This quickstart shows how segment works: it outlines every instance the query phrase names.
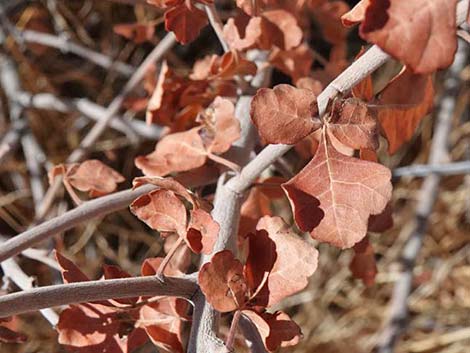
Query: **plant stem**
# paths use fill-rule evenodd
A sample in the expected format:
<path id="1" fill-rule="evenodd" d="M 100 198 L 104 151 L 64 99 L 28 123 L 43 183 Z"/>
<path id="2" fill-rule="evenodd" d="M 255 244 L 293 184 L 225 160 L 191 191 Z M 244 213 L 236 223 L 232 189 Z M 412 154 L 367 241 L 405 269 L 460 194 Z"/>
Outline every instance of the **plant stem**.
<path id="1" fill-rule="evenodd" d="M 228 351 L 232 351 L 233 349 L 236 333 L 238 328 L 238 324 L 240 320 L 241 314 L 241 310 L 237 310 L 234 315 L 231 324 L 230 330 L 227 337 L 226 342 L 225 344 Z"/>
<path id="2" fill-rule="evenodd" d="M 177 250 L 182 243 L 184 239 L 182 236 L 178 236 L 178 238 L 173 245 L 158 268 L 156 275 L 160 279 L 164 277 L 164 271 L 166 267 Z"/>

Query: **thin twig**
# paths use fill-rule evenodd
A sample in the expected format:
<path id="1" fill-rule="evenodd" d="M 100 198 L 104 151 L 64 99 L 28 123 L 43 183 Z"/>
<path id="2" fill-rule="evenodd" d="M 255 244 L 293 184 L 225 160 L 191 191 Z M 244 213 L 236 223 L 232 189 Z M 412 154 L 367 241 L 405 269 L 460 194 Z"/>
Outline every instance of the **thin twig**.
<path id="1" fill-rule="evenodd" d="M 427 221 L 432 212 L 438 193 L 438 189 L 441 177 L 439 174 L 432 173 L 426 177 L 421 188 L 419 201 L 416 209 L 415 222 L 414 228 L 402 251 L 400 263 L 402 267 L 402 271 L 394 287 L 391 301 L 389 305 L 390 311 L 385 328 L 381 332 L 377 349 L 378 353 L 392 353 L 398 339 L 406 328 L 408 319 L 408 298 L 412 290 L 413 272 L 416 259 L 420 251 L 427 228 Z M 444 92 L 437 115 L 437 121 L 429 158 L 429 165 L 436 165 L 446 160 L 448 153 L 449 136 L 452 126 L 457 95 L 460 87 L 459 74 L 467 62 L 467 55 L 464 43 L 460 43 L 454 62 L 444 83 Z"/>
<path id="2" fill-rule="evenodd" d="M 196 278 L 193 276 L 175 277 L 167 277 L 163 283 L 153 276 L 90 281 L 40 287 L 1 296 L 0 297 L 0 317 L 4 317 L 24 313 L 30 311 L 70 304 L 112 299 L 126 298 L 140 296 L 174 296 L 186 298 L 191 298 L 197 288 Z"/>
<path id="3" fill-rule="evenodd" d="M 470 161 L 463 161 L 457 162 L 433 165 L 420 164 L 397 168 L 393 170 L 392 177 L 424 177 L 430 174 L 438 174 L 442 176 L 449 175 L 455 175 L 470 174 Z"/>

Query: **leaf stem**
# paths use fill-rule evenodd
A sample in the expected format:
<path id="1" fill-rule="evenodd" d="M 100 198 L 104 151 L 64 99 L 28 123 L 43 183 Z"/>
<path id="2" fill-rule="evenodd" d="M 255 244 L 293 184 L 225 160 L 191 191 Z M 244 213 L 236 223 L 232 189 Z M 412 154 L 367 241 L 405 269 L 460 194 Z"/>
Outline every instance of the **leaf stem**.
<path id="1" fill-rule="evenodd" d="M 155 275 L 159 278 L 163 278 L 164 276 L 163 274 L 166 267 L 177 250 L 182 243 L 184 239 L 182 236 L 178 236 L 178 238 L 173 245 L 169 251 L 160 265 Z"/>
<path id="2" fill-rule="evenodd" d="M 233 349 L 235 338 L 236 333 L 238 328 L 238 324 L 241 316 L 241 310 L 237 310 L 234 315 L 231 324 L 230 330 L 227 337 L 226 342 L 225 344 L 228 351 L 231 352 Z"/>

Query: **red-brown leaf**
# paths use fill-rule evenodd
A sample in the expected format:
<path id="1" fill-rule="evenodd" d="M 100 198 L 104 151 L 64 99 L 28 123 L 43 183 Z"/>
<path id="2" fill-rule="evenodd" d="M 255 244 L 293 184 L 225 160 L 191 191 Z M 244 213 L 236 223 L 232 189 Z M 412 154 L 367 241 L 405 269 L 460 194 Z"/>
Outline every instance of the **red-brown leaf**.
<path id="1" fill-rule="evenodd" d="M 303 240 L 291 230 L 287 226 L 281 218 L 265 216 L 258 221 L 257 232 L 249 237 L 249 252 L 245 269 L 245 274 L 247 282 L 252 290 L 256 290 L 263 280 L 265 273 L 269 273 L 262 291 L 256 296 L 256 305 L 269 307 L 289 296 L 298 292 L 306 287 L 308 283 L 308 278 L 316 271 L 318 260 L 318 251 L 310 244 Z"/>
<path id="2" fill-rule="evenodd" d="M 327 120 L 327 128 L 330 133 L 343 144 L 351 148 L 356 149 L 366 148 L 376 150 L 379 144 L 377 120 L 369 111 L 366 104 L 357 99 L 351 98 L 343 101 L 336 101 L 332 109 L 332 112 Z"/>
<path id="3" fill-rule="evenodd" d="M 409 70 L 404 68 L 385 88 L 381 93 L 379 100 L 385 107 L 378 109 L 378 118 L 384 134 L 388 141 L 389 145 L 388 150 L 390 154 L 394 153 L 406 142 L 410 140 L 423 117 L 427 115 L 432 109 L 433 105 L 434 91 L 432 79 L 430 75 L 420 75 L 414 74 Z"/>
<path id="4" fill-rule="evenodd" d="M 207 255 L 211 254 L 219 234 L 220 226 L 212 217 L 209 213 L 201 209 L 191 210 L 191 219 L 185 239 L 186 242 L 193 252 L 197 254 L 202 253 Z"/>
<path id="5" fill-rule="evenodd" d="M 182 201 L 171 191 L 162 189 L 153 191 L 138 198 L 130 205 L 131 212 L 153 229 L 163 232 L 174 232 L 181 236 L 185 236 L 187 220 L 186 209 Z"/>
<path id="6" fill-rule="evenodd" d="M 61 269 L 61 273 L 64 283 L 69 283 L 89 281 L 89 278 L 71 261 L 56 251 L 53 252 L 59 265 Z"/>
<path id="7" fill-rule="evenodd" d="M 282 84 L 274 87 L 273 89 L 263 88 L 259 90 L 253 99 L 251 105 L 251 117 L 261 137 L 266 143 L 275 144 L 294 144 L 310 134 L 321 126 L 321 122 L 318 118 L 318 108 L 315 95 L 310 90 L 300 89 L 294 87 L 286 84 Z"/>
<path id="8" fill-rule="evenodd" d="M 124 24 L 118 24 L 113 26 L 113 31 L 118 34 L 128 39 L 133 41 L 137 44 L 140 44 L 146 41 L 150 41 L 153 37 L 155 32 L 155 24 L 151 23 L 150 24 L 138 23 L 126 23 Z"/>
<path id="9" fill-rule="evenodd" d="M 203 142 L 199 134 L 200 128 L 194 128 L 190 130 L 165 136 L 163 139 L 158 142 L 154 152 L 145 156 L 140 156 L 135 159 L 135 164 L 146 176 L 163 176 L 173 172 L 187 171 L 202 166 L 206 161 L 206 153 Z"/>
<path id="10" fill-rule="evenodd" d="M 190 9 L 185 5 L 183 4 L 172 8 L 165 12 L 165 26 L 167 31 L 173 31 L 178 42 L 182 44 L 186 44 L 194 40 L 198 37 L 201 30 L 203 28 L 208 24 L 207 17 L 204 11 L 201 10 L 194 6 Z"/>
<path id="11" fill-rule="evenodd" d="M 365 236 L 367 231 L 367 223 L 370 215 L 382 212 L 391 196 L 392 187 L 390 182 L 391 174 L 387 168 L 378 164 L 343 155 L 336 151 L 323 132 L 322 140 L 312 161 L 298 174 L 283 186 L 290 200 L 293 209 L 296 222 L 303 231 L 310 231 L 313 238 L 344 248 L 351 247 Z"/>
<path id="12" fill-rule="evenodd" d="M 353 248 L 355 253 L 353 257 L 349 267 L 354 277 L 362 280 L 366 286 L 372 286 L 374 283 L 377 270 L 374 251 L 367 237 L 365 237 L 362 241 L 356 244 Z"/>
<path id="13" fill-rule="evenodd" d="M 88 160 L 83 162 L 76 168 L 74 168 L 67 172 L 65 177 L 72 186 L 77 189 L 84 192 L 89 192 L 90 197 L 96 197 L 108 194 L 115 191 L 118 183 L 125 181 L 125 178 L 120 174 L 98 160 Z"/>
<path id="14" fill-rule="evenodd" d="M 371 0 L 366 10 L 364 20 L 360 27 L 360 35 L 366 40 L 378 45 L 385 51 L 409 66 L 415 73 L 426 74 L 447 67 L 452 63 L 457 47 L 456 24 L 456 7 L 458 0 L 417 0 L 411 1 Z"/>
<path id="15" fill-rule="evenodd" d="M 269 313 L 264 313 L 260 314 L 254 311 L 248 310 L 243 310 L 243 315 L 249 318 L 252 323 L 256 326 L 265 346 L 268 351 L 274 351 L 281 347 L 286 347 L 296 345 L 299 341 L 301 337 L 301 331 L 299 327 L 295 322 L 291 320 L 289 316 L 283 312 L 279 311 L 273 314 Z"/>
<path id="16" fill-rule="evenodd" d="M 242 263 L 234 257 L 230 251 L 225 250 L 215 254 L 210 261 L 202 266 L 199 272 L 199 285 L 207 300 L 215 309 L 221 312 L 228 312 L 233 311 L 244 305 L 246 299 L 247 289 L 247 285 L 244 278 L 243 267 Z"/>

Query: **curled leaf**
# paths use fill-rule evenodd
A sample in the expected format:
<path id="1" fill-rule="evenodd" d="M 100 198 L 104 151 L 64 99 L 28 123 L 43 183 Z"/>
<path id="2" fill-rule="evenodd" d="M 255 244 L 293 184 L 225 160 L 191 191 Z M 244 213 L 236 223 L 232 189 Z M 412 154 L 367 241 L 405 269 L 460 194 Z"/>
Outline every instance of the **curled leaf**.
<path id="1" fill-rule="evenodd" d="M 234 257 L 230 251 L 225 250 L 215 254 L 210 261 L 202 266 L 199 272 L 199 285 L 207 300 L 215 309 L 221 312 L 228 312 L 233 311 L 243 306 L 246 300 L 247 289 L 247 285 L 244 278 L 243 267 L 242 263 Z"/>

